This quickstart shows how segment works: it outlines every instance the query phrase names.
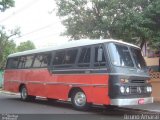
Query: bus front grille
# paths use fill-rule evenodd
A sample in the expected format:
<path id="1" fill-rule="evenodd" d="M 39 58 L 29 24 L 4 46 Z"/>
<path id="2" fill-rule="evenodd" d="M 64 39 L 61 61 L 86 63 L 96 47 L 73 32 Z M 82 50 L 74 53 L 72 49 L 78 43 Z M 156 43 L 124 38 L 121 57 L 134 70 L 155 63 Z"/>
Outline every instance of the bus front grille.
<path id="1" fill-rule="evenodd" d="M 138 94 L 136 93 L 141 94 L 146 93 L 146 87 L 142 86 L 130 86 L 130 93 L 133 94 Z"/>
<path id="2" fill-rule="evenodd" d="M 130 80 L 131 83 L 145 83 L 145 80 Z"/>

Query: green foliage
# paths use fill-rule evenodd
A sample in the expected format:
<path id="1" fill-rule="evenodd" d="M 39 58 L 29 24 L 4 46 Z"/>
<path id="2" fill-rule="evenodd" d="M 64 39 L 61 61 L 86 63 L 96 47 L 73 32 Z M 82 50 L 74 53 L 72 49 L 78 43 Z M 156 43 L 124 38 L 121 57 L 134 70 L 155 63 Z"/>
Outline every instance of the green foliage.
<path id="1" fill-rule="evenodd" d="M 19 28 L 15 29 L 16 30 L 6 31 L 5 27 L 1 26 L 0 27 L 0 69 L 3 69 L 5 65 L 6 61 L 8 55 L 15 52 L 16 45 L 13 40 L 10 40 L 11 37 L 16 35 L 20 33 Z M 15 2 L 13 1 L 15 0 L 0 0 L 0 12 L 3 12 L 7 9 L 11 7 L 14 7 Z"/>
<path id="2" fill-rule="evenodd" d="M 19 43 L 21 44 L 17 47 L 17 52 L 20 52 L 28 50 L 35 49 L 35 47 L 34 43 L 28 40 L 29 41 L 23 42 Z"/>
<path id="3" fill-rule="evenodd" d="M 152 31 L 151 38 L 152 41 L 150 41 L 150 46 L 154 48 L 155 49 L 159 49 L 160 51 L 160 2 L 159 0 L 155 0 L 152 2 L 153 3 L 149 5 L 145 12 L 146 17 L 151 21 L 153 22 L 150 24 L 148 24 L 148 28 Z"/>
<path id="4" fill-rule="evenodd" d="M 14 7 L 15 3 L 15 1 L 13 0 L 0 0 L 0 11 L 4 12 L 5 10 L 11 7 Z"/>
<path id="5" fill-rule="evenodd" d="M 5 65 L 6 60 L 8 55 L 15 52 L 16 51 L 15 46 L 16 48 L 16 45 L 13 40 L 9 40 L 10 37 L 14 35 L 18 34 L 18 30 L 17 33 L 15 30 L 14 32 L 12 31 L 11 30 L 9 34 L 11 35 L 6 34 L 8 33 L 6 32 L 4 27 L 1 27 L 0 32 L 0 69 L 4 67 Z"/>
<path id="6" fill-rule="evenodd" d="M 18 35 L 20 34 L 19 29 L 12 30 L 10 31 L 6 31 L 4 27 L 1 27 L 0 32 L 0 69 L 3 69 L 5 65 L 8 55 L 13 53 L 22 51 L 27 50 L 33 49 L 35 48 L 34 44 L 30 41 L 20 43 L 20 44 L 17 48 L 15 43 L 12 39 L 11 40 L 12 36 Z"/>
<path id="7" fill-rule="evenodd" d="M 63 20 L 62 22 L 66 28 L 64 35 L 70 36 L 71 39 L 90 38 L 92 39 L 107 38 L 122 39 L 128 42 L 139 44 L 141 47 L 147 42 L 159 44 L 160 43 L 156 41 L 159 41 L 160 31 L 160 26 L 159 28 L 160 20 L 160 0 L 56 0 L 56 1 L 58 8 L 57 15 L 61 17 Z"/>
<path id="8" fill-rule="evenodd" d="M 20 34 L 19 29 L 12 30 L 10 31 L 6 31 L 4 27 L 1 27 L 0 32 L 0 69 L 4 68 L 8 55 L 13 53 L 22 51 L 27 50 L 33 49 L 35 48 L 34 44 L 30 41 L 20 43 L 20 44 L 17 48 L 15 43 L 12 39 L 11 40 L 12 36 L 18 35 Z"/>
<path id="9" fill-rule="evenodd" d="M 19 34 L 19 30 L 18 28 L 14 30 L 8 31 L 5 30 L 5 27 L 1 26 L 0 27 L 0 69 L 4 68 L 6 61 L 8 55 L 15 52 L 15 49 L 16 45 L 13 40 L 8 40 L 13 36 Z M 0 12 L 4 12 L 7 9 L 11 7 L 14 7 L 15 2 L 13 1 L 15 0 L 0 0 Z"/>

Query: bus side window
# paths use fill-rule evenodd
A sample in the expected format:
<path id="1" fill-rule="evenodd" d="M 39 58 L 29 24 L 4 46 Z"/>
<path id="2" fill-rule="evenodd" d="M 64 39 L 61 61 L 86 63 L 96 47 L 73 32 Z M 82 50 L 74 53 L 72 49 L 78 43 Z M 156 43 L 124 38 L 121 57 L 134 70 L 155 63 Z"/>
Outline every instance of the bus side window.
<path id="1" fill-rule="evenodd" d="M 30 68 L 33 62 L 34 56 L 32 55 L 28 56 L 26 58 L 25 68 Z"/>
<path id="2" fill-rule="evenodd" d="M 105 66 L 106 64 L 105 55 L 104 54 L 104 50 L 102 46 L 97 46 L 96 48 L 95 46 L 95 50 L 94 61 L 94 65 L 95 67 L 100 66 Z"/>
<path id="3" fill-rule="evenodd" d="M 68 50 L 65 55 L 65 59 L 64 64 L 74 64 L 75 62 L 78 51 L 77 49 L 71 49 L 73 50 Z"/>
<path id="4" fill-rule="evenodd" d="M 42 68 L 47 67 L 50 63 L 51 58 L 51 54 L 49 53 L 43 53 L 45 54 L 37 55 L 36 54 L 35 60 L 33 66 L 33 67 L 38 68 Z"/>
<path id="5" fill-rule="evenodd" d="M 90 64 L 91 48 L 87 47 L 83 47 L 85 48 L 82 48 L 80 56 L 78 62 L 78 66 L 81 67 L 88 67 Z"/>
<path id="6" fill-rule="evenodd" d="M 19 62 L 18 67 L 20 69 L 24 69 L 25 67 L 26 60 L 26 56 L 23 56 L 19 58 Z"/>
<path id="7" fill-rule="evenodd" d="M 56 51 L 53 61 L 53 65 L 59 65 L 63 64 L 63 63 L 65 59 L 64 60 L 65 55 L 65 51 L 64 50 L 62 51 Z"/>
<path id="8" fill-rule="evenodd" d="M 18 57 L 14 58 L 9 58 L 7 62 L 6 68 L 9 69 L 16 69 L 18 65 Z"/>
<path id="9" fill-rule="evenodd" d="M 43 59 L 42 60 L 41 67 L 48 67 L 50 65 L 51 57 L 51 53 L 46 53 L 48 54 L 43 54 Z"/>

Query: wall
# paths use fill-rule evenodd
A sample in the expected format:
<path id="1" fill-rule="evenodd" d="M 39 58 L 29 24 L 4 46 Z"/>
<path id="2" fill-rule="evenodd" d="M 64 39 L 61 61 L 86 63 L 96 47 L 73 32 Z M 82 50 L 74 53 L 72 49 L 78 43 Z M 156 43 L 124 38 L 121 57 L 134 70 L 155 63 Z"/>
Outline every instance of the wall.
<path id="1" fill-rule="evenodd" d="M 152 92 L 152 96 L 154 97 L 154 101 L 159 101 L 160 103 L 160 72 L 151 72 L 150 74 L 151 78 Z"/>
<path id="2" fill-rule="evenodd" d="M 146 61 L 148 67 L 152 68 L 152 70 L 157 71 L 159 71 L 160 67 L 159 69 L 159 57 L 151 58 L 150 58 L 145 57 L 145 61 Z"/>

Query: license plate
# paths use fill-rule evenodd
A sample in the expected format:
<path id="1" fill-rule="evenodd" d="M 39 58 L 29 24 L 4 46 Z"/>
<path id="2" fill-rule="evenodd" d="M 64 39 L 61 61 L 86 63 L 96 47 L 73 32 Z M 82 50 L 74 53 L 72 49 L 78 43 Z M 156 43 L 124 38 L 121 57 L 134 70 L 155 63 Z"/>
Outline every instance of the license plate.
<path id="1" fill-rule="evenodd" d="M 144 99 L 139 99 L 138 102 L 138 104 L 144 104 Z"/>

